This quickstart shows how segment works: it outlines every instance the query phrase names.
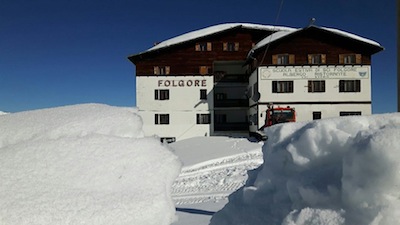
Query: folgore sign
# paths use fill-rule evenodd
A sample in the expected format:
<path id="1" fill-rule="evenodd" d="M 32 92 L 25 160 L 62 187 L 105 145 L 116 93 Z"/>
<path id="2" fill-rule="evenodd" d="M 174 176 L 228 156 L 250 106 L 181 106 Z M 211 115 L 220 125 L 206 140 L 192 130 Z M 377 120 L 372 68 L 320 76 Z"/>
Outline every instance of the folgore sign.
<path id="1" fill-rule="evenodd" d="M 158 87 L 206 87 L 206 80 L 200 80 L 195 79 L 191 80 L 158 80 Z"/>
<path id="2" fill-rule="evenodd" d="M 370 74 L 370 66 L 312 66 L 314 67 L 306 66 L 281 66 L 277 67 L 264 67 L 260 68 L 260 77 L 262 80 L 277 79 L 341 79 L 345 78 L 358 79 L 365 79 L 369 78 Z"/>

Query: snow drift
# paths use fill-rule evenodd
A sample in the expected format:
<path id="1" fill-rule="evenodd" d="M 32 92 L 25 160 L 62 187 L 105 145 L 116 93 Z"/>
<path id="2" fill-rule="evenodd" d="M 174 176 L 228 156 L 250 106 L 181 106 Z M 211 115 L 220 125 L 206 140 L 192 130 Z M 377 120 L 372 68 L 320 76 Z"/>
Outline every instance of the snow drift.
<path id="1" fill-rule="evenodd" d="M 79 105 L 9 114 L 0 116 L 0 225 L 47 224 L 113 224 L 120 225 L 127 224 L 164 225 L 171 224 L 175 219 L 175 208 L 170 195 L 172 183 L 179 174 L 181 165 L 177 157 L 156 139 L 143 137 L 141 118 L 136 115 L 134 109 L 94 104 Z"/>
<path id="2" fill-rule="evenodd" d="M 368 225 L 388 225 L 399 224 L 400 212 L 400 114 L 387 114 L 365 117 L 350 117 L 329 119 L 304 123 L 292 123 L 277 125 L 266 129 L 269 139 L 263 147 L 264 163 L 257 169 L 249 172 L 249 178 L 245 186 L 240 189 L 229 197 L 229 203 L 212 217 L 210 225 L 251 225 L 353 225 L 357 224 Z"/>

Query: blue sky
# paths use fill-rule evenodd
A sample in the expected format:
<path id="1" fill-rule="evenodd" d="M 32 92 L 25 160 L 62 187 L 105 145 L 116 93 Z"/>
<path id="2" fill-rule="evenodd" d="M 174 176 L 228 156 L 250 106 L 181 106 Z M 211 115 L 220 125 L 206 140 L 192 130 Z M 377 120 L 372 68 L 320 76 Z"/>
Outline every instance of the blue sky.
<path id="1" fill-rule="evenodd" d="M 380 3 L 370 0 L 284 0 L 279 16 L 277 16 L 281 0 L 253 0 L 249 1 L 227 0 L 214 1 L 208 0 L 173 0 L 169 1 L 149 0 L 144 1 L 118 0 L 113 1 L 97 0 L 37 0 L 33 1 L 23 0 L 0 0 L 0 111 L 13 112 L 75 104 L 95 102 L 118 106 L 135 106 L 135 68 L 127 59 L 128 55 L 135 54 L 150 48 L 152 44 L 190 31 L 225 22 L 245 22 L 296 27 L 306 27 L 311 17 L 317 18 L 315 25 L 341 29 L 379 42 L 386 49 L 372 57 L 372 87 L 373 113 L 393 112 L 397 110 L 397 57 L 396 53 L 397 27 L 396 2 L 391 0 Z"/>

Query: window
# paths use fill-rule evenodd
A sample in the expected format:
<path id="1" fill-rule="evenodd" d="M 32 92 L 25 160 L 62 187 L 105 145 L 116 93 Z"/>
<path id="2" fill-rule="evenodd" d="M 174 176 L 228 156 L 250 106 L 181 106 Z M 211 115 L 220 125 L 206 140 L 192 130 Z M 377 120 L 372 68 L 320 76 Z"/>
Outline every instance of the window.
<path id="1" fill-rule="evenodd" d="M 362 62 L 361 58 L 362 60 L 361 54 L 340 54 L 339 57 L 339 64 L 361 64 Z"/>
<path id="2" fill-rule="evenodd" d="M 166 75 L 170 74 L 170 67 L 168 66 L 154 66 L 154 74 L 157 75 Z"/>
<path id="3" fill-rule="evenodd" d="M 359 111 L 342 111 L 341 113 L 340 111 L 340 116 L 348 116 L 361 115 L 361 112 Z"/>
<path id="4" fill-rule="evenodd" d="M 272 92 L 275 93 L 293 93 L 293 81 L 272 81 Z"/>
<path id="5" fill-rule="evenodd" d="M 361 91 L 361 87 L 360 80 L 339 80 L 339 92 L 359 92 Z"/>
<path id="6" fill-rule="evenodd" d="M 326 55 L 324 54 L 309 54 L 308 57 L 308 63 L 311 64 L 315 64 L 317 65 L 322 64 L 326 64 Z"/>
<path id="7" fill-rule="evenodd" d="M 165 90 L 155 90 L 155 100 L 169 100 L 169 90 L 167 89 Z"/>
<path id="8" fill-rule="evenodd" d="M 210 120 L 211 116 L 210 114 L 197 114 L 197 124 L 210 124 Z"/>
<path id="9" fill-rule="evenodd" d="M 227 115 L 225 114 L 215 114 L 215 123 L 219 124 L 223 124 L 227 122 Z"/>
<path id="10" fill-rule="evenodd" d="M 278 55 L 277 62 L 277 64 L 282 65 L 289 64 L 289 55 Z"/>
<path id="11" fill-rule="evenodd" d="M 227 95 L 224 93 L 216 93 L 215 98 L 216 96 L 216 100 L 223 100 L 227 98 Z"/>
<path id="12" fill-rule="evenodd" d="M 211 51 L 212 49 L 212 43 L 210 42 L 204 42 L 202 43 L 197 43 L 195 46 L 195 50 L 198 51 Z"/>
<path id="13" fill-rule="evenodd" d="M 308 83 L 308 92 L 312 93 L 315 92 L 325 92 L 325 81 L 323 80 L 309 80 Z"/>
<path id="14" fill-rule="evenodd" d="M 223 51 L 239 51 L 239 43 L 237 42 L 227 42 L 223 43 Z"/>
<path id="15" fill-rule="evenodd" d="M 176 138 L 174 137 L 161 137 L 160 140 L 160 142 L 165 143 L 172 143 L 176 141 Z"/>
<path id="16" fill-rule="evenodd" d="M 202 76 L 203 75 L 209 74 L 209 68 L 211 67 L 205 66 L 200 66 L 199 68 L 199 72 Z"/>
<path id="17" fill-rule="evenodd" d="M 159 124 L 163 125 L 164 124 L 169 124 L 169 114 L 155 114 L 155 124 Z"/>
<path id="18" fill-rule="evenodd" d="M 322 113 L 318 111 L 319 112 L 313 112 L 313 120 L 317 120 L 322 118 Z"/>
<path id="19" fill-rule="evenodd" d="M 201 89 L 200 92 L 200 99 L 203 100 L 207 100 L 207 90 L 205 89 Z"/>
<path id="20" fill-rule="evenodd" d="M 276 65 L 281 65 L 294 64 L 295 62 L 295 55 L 291 54 L 277 54 L 272 56 L 272 63 Z"/>

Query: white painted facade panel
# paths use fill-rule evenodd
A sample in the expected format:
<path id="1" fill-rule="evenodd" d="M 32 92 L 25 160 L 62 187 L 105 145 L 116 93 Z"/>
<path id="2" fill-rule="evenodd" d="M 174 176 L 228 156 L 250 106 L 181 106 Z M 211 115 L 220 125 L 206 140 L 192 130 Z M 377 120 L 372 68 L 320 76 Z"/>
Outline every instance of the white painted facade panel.
<path id="1" fill-rule="evenodd" d="M 137 105 L 139 110 L 139 114 L 143 120 L 143 129 L 146 136 L 156 135 L 160 137 L 174 137 L 177 141 L 183 139 L 195 136 L 209 136 L 212 131 L 210 124 L 197 124 L 197 114 L 210 114 L 211 122 L 213 118 L 212 108 L 214 99 L 213 96 L 213 76 L 175 76 L 167 75 L 165 76 L 136 76 L 136 83 Z M 156 114 L 169 114 L 169 124 L 156 124 Z M 168 98 L 160 101 L 160 96 L 156 97 L 156 90 L 168 90 Z M 200 90 L 205 90 L 206 94 L 206 99 L 201 99 Z"/>
<path id="2" fill-rule="evenodd" d="M 296 112 L 296 121 L 308 121 L 313 120 L 313 113 L 320 113 L 321 118 L 325 118 L 338 117 L 342 113 L 356 112 L 362 115 L 369 115 L 372 113 L 371 100 L 371 70 L 369 65 L 364 66 L 278 66 L 260 67 L 250 75 L 248 89 L 250 100 L 249 102 L 250 106 L 248 114 L 249 120 L 256 122 L 250 126 L 250 131 L 254 131 L 263 126 L 265 122 L 265 113 L 269 103 L 273 103 L 275 107 L 288 107 L 295 108 Z M 340 92 L 339 84 L 340 80 L 360 80 L 360 91 L 354 92 Z M 273 93 L 273 81 L 293 81 L 293 92 L 283 93 Z M 320 80 L 325 82 L 325 90 L 322 92 L 309 92 L 308 81 Z M 258 97 L 256 91 L 260 92 Z"/>
<path id="3" fill-rule="evenodd" d="M 259 87 L 261 95 L 259 102 L 278 101 L 278 102 L 287 101 L 307 101 L 311 102 L 318 101 L 371 101 L 371 94 L 370 65 L 366 66 L 303 66 L 267 67 L 259 67 Z M 360 92 L 339 92 L 339 80 L 360 80 L 360 84 L 361 88 Z M 293 93 L 273 93 L 272 88 L 272 81 L 289 81 L 287 80 L 293 81 Z M 308 80 L 325 80 L 325 92 L 308 92 Z"/>
<path id="4" fill-rule="evenodd" d="M 170 113 L 169 124 L 160 124 L 158 125 L 154 124 L 154 116 L 155 112 L 149 111 L 139 111 L 139 115 L 143 118 L 143 130 L 146 136 L 156 135 L 160 137 L 174 137 L 177 141 L 197 136 L 209 136 L 213 132 L 210 124 L 196 124 L 196 113 L 202 113 L 206 114 L 210 113 L 212 118 L 212 112 L 208 111 L 190 112 L 179 111 L 169 112 L 160 112 L 163 113 Z"/>

